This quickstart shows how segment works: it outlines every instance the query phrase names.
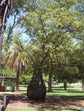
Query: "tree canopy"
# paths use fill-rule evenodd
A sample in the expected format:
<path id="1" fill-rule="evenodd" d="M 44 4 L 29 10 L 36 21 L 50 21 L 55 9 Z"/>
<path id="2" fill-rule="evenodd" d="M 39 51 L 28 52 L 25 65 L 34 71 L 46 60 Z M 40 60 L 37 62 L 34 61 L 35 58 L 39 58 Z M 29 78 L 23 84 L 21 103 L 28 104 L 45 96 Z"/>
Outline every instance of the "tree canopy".
<path id="1" fill-rule="evenodd" d="M 6 54 L 5 58 L 6 58 L 7 62 L 6 63 L 11 65 L 8 66 L 12 66 L 15 64 L 19 63 L 19 70 L 24 69 L 21 67 L 25 65 L 26 71 L 21 71 L 27 73 L 31 73 L 30 72 L 34 75 L 33 76 L 29 84 L 28 90 L 32 93 L 30 94 L 28 93 L 29 96 L 34 93 L 31 91 L 34 90 L 36 86 L 38 86 L 36 91 L 39 89 L 38 93 L 39 92 L 43 91 L 44 97 L 45 95 L 45 90 L 41 89 L 38 88 L 41 86 L 45 89 L 45 86 L 43 80 L 43 75 L 49 75 L 50 82 L 52 77 L 56 80 L 60 82 L 64 82 L 66 81 L 71 83 L 80 80 L 82 80 L 83 75 L 83 65 L 84 67 L 83 60 L 83 52 L 84 38 L 83 40 L 84 32 L 84 16 L 84 1 L 82 0 L 67 0 L 69 1 L 61 0 L 23 0 L 14 0 L 16 1 L 11 1 L 11 6 L 13 9 L 9 15 L 9 16 L 13 17 L 14 22 L 10 25 L 7 26 L 6 29 L 4 36 L 4 40 L 3 49 L 4 47 L 3 55 Z M 23 45 L 24 42 L 20 39 L 25 36 L 22 34 L 23 32 L 27 35 L 30 40 L 30 42 L 26 41 Z M 3 58 L 3 62 L 5 65 L 5 62 Z M 41 95 L 38 96 L 41 97 Z M 33 83 L 35 82 L 36 84 Z"/>

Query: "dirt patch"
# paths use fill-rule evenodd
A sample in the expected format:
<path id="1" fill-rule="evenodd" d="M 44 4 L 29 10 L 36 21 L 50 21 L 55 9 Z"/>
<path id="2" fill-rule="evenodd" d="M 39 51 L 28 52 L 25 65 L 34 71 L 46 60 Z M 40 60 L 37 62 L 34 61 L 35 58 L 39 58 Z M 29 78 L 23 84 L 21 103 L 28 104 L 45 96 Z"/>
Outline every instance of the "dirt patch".
<path id="1" fill-rule="evenodd" d="M 11 110 L 12 109 L 23 109 L 27 107 L 33 107 L 37 109 L 48 108 L 54 109 L 58 109 L 69 108 L 67 109 L 72 108 L 70 109 L 79 107 L 81 108 L 84 107 L 84 100 L 73 99 L 69 98 L 59 97 L 46 97 L 45 102 L 42 102 L 30 101 L 27 96 L 12 95 L 8 96 L 7 97 L 7 107 L 6 108 Z M 3 104 L 3 96 L 0 96 L 1 104 Z"/>

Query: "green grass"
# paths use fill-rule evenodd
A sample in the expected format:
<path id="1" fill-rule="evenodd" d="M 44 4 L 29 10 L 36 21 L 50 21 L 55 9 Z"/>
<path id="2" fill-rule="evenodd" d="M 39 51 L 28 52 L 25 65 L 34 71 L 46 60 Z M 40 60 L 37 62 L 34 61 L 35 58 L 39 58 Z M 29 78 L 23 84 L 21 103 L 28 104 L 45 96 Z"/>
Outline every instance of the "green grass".
<path id="1" fill-rule="evenodd" d="M 73 98 L 77 99 L 84 100 L 84 93 L 82 92 L 82 88 L 81 87 L 83 86 L 73 86 L 69 84 L 67 87 L 67 88 L 66 92 L 63 87 L 64 86 L 61 86 L 57 87 L 57 88 L 53 86 L 53 92 L 49 92 L 48 94 L 48 91 L 46 95 L 49 96 L 62 97 Z M 20 91 L 24 91 L 27 92 L 27 85 L 20 85 L 20 88 L 19 86 Z M 26 93 L 22 93 L 24 94 L 20 94 L 23 95 L 28 95 Z"/>
<path id="2" fill-rule="evenodd" d="M 81 86 L 76 87 L 78 86 L 74 86 L 68 85 L 66 92 L 63 87 L 64 86 L 57 87 L 59 88 L 53 87 L 53 92 L 47 93 L 47 96 L 52 96 L 59 97 L 63 97 L 74 98 L 84 100 L 84 92 L 83 94 Z"/>
<path id="3" fill-rule="evenodd" d="M 27 91 L 27 85 L 19 85 L 19 91 Z M 8 90 L 10 90 L 10 86 L 8 84 L 7 89 Z"/>
<path id="4" fill-rule="evenodd" d="M 51 109 L 49 108 L 37 109 L 30 107 L 29 107 L 23 110 L 25 111 L 81 111 L 81 109 Z M 24 111 L 22 110 L 24 109 L 13 109 L 15 110 L 11 110 L 11 111 Z M 10 110 L 5 110 L 6 111 L 10 111 Z"/>
<path id="5" fill-rule="evenodd" d="M 19 91 L 27 91 L 27 86 L 29 85 L 19 85 Z"/>

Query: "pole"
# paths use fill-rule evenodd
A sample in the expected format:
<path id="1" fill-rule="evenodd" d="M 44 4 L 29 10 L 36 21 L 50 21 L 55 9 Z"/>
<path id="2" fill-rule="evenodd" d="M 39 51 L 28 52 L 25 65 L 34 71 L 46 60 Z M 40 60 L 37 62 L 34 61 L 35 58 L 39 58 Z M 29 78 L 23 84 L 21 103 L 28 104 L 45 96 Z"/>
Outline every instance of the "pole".
<path id="1" fill-rule="evenodd" d="M 0 101 L 0 111 L 1 111 L 1 99 Z"/>
<path id="2" fill-rule="evenodd" d="M 6 96 L 5 95 L 3 99 L 4 103 L 3 106 L 5 109 L 6 105 Z"/>

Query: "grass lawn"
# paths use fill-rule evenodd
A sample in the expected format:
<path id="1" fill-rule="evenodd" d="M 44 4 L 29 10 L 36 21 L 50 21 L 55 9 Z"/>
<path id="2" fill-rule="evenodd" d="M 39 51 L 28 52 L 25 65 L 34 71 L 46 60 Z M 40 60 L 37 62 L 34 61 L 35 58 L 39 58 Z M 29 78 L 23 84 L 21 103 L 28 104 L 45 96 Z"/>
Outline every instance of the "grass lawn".
<path id="1" fill-rule="evenodd" d="M 76 86 L 68 85 L 66 92 L 63 87 L 64 86 L 57 87 L 59 88 L 53 87 L 53 92 L 47 93 L 47 96 L 52 96 L 61 97 L 74 98 L 82 100 L 84 100 L 84 93 L 82 92 L 82 88 L 81 87 L 83 86 Z"/>
<path id="2" fill-rule="evenodd" d="M 27 91 L 27 85 L 19 85 L 19 91 Z M 7 90 L 10 90 L 10 86 L 7 86 Z"/>
<path id="3" fill-rule="evenodd" d="M 53 92 L 49 92 L 51 93 L 47 92 L 47 96 L 60 97 L 64 97 L 68 99 L 68 98 L 72 98 L 82 100 L 84 100 L 84 93 L 82 93 L 82 89 L 81 86 L 76 86 L 68 85 L 66 92 L 63 87 L 64 86 L 61 86 L 57 87 L 53 86 Z M 72 109 L 54 109 L 48 108 L 36 109 L 32 107 L 26 107 L 28 108 L 24 109 L 24 111 L 84 111 L 84 110 L 81 110 L 83 109 L 79 107 Z M 27 90 L 27 86 L 25 85 L 20 85 L 20 91 L 26 91 Z M 16 110 L 10 110 L 12 111 L 23 111 L 23 109 L 14 109 Z M 9 110 L 5 109 L 7 110 L 4 111 L 11 111 Z M 23 95 L 27 95 L 25 94 L 20 94 Z"/>
<path id="4" fill-rule="evenodd" d="M 47 92 L 47 96 L 51 96 L 60 97 L 75 98 L 77 99 L 84 100 L 84 93 L 82 91 L 82 86 L 73 86 L 69 84 L 67 87 L 67 88 L 66 92 L 63 87 L 64 86 L 54 87 L 53 85 L 53 92 Z M 27 85 L 20 85 L 19 88 L 20 91 L 27 91 Z M 23 93 L 23 94 L 20 95 L 27 95 Z"/>
<path id="5" fill-rule="evenodd" d="M 40 109 L 38 110 L 34 108 L 30 107 L 29 107 L 25 109 L 24 110 L 25 111 L 82 111 L 82 109 L 58 109 L 56 110 L 48 108 Z M 15 110 L 11 110 L 11 111 L 24 111 L 22 110 L 24 109 L 13 109 Z M 6 111 L 10 111 L 10 110 L 5 110 Z M 84 110 L 83 109 L 83 111 L 84 111 Z"/>

